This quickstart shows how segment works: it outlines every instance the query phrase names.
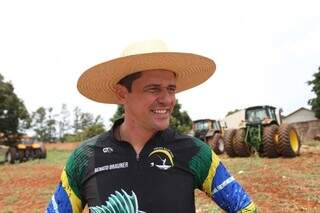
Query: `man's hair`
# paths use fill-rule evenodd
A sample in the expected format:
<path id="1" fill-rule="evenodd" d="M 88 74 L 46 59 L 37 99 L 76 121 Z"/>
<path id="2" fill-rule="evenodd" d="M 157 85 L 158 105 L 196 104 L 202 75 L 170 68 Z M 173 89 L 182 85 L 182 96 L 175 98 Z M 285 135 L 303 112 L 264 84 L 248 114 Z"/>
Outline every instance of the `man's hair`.
<path id="1" fill-rule="evenodd" d="M 135 72 L 137 73 L 133 73 L 127 76 L 126 76 L 119 81 L 118 84 L 119 84 L 127 88 L 127 89 L 130 93 L 132 89 L 132 82 L 141 77 L 142 73 L 143 72 Z"/>

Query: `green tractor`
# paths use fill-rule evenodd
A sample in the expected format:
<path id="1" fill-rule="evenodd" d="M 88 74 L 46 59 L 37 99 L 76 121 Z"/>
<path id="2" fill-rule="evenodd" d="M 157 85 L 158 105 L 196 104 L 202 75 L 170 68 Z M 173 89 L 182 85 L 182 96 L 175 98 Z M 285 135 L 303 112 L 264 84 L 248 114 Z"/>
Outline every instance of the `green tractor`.
<path id="1" fill-rule="evenodd" d="M 276 108 L 271 106 L 253 106 L 255 107 L 246 108 L 242 114 L 245 116 L 245 119 L 240 121 L 239 129 L 230 129 L 225 132 L 224 141 L 225 139 L 225 150 L 228 156 L 233 157 L 239 156 L 240 157 L 248 157 L 256 151 L 259 155 L 259 156 L 273 158 L 281 156 L 286 157 L 295 157 L 299 154 L 301 143 L 297 132 L 295 128 L 289 124 L 285 123 L 281 124 L 281 116 L 279 116 L 279 122 L 276 115 Z"/>
<path id="2" fill-rule="evenodd" d="M 195 137 L 207 143 L 213 150 L 216 154 L 222 154 L 224 151 L 224 143 L 222 135 L 223 132 L 220 124 L 221 123 L 216 120 L 208 119 L 198 119 L 200 120 L 193 121 L 193 127 L 194 137 Z"/>

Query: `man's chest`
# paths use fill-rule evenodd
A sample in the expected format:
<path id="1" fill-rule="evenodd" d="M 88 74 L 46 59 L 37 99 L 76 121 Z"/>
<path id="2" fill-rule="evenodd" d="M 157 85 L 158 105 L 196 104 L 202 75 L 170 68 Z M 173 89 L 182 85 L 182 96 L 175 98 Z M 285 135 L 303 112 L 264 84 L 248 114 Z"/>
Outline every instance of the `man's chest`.
<path id="1" fill-rule="evenodd" d="M 83 192 L 87 200 L 89 207 L 95 207 L 99 208 L 104 205 L 108 205 L 112 205 L 131 206 L 130 202 L 135 203 L 141 207 L 140 211 L 155 212 L 194 212 L 194 179 L 193 175 L 188 168 L 188 161 L 179 154 L 165 147 L 155 147 L 142 153 L 138 157 L 135 153 L 121 152 L 112 149 L 105 149 L 106 153 L 100 152 L 95 153 L 95 159 L 92 163 L 90 174 L 91 174 L 84 184 Z"/>

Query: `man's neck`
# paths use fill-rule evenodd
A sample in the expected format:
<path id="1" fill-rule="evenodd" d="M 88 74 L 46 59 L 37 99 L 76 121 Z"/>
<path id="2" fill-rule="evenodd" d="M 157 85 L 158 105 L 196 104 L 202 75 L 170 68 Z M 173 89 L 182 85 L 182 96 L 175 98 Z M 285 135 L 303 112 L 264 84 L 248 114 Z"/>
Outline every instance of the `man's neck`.
<path id="1" fill-rule="evenodd" d="M 127 120 L 129 119 L 125 119 L 123 123 L 118 127 L 119 135 L 120 139 L 129 142 L 133 147 L 137 154 L 139 154 L 144 146 L 147 142 L 156 132 L 141 127 L 134 122 L 131 122 Z"/>

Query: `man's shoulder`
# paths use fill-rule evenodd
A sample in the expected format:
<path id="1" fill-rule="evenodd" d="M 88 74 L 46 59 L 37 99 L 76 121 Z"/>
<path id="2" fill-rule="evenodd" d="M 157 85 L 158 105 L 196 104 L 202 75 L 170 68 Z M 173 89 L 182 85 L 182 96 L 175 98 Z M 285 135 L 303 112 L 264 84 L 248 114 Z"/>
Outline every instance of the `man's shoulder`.
<path id="1" fill-rule="evenodd" d="M 103 133 L 87 139 L 81 142 L 78 147 L 74 150 L 73 155 L 78 156 L 88 155 L 92 155 L 96 147 L 103 147 L 110 142 L 110 131 L 107 131 Z"/>
<path id="2" fill-rule="evenodd" d="M 206 143 L 199 139 L 190 135 L 186 134 L 180 133 L 176 130 L 169 128 L 165 131 L 164 141 L 169 141 L 169 144 L 173 145 L 178 148 L 178 147 L 186 149 L 192 148 L 193 149 L 199 150 L 200 149 L 211 150 L 211 148 Z"/>
<path id="3" fill-rule="evenodd" d="M 78 148 L 90 147 L 101 146 L 105 145 L 106 142 L 107 144 L 109 140 L 110 142 L 111 134 L 110 136 L 110 131 L 106 131 L 106 132 L 100 134 L 87 139 L 81 142 Z"/>
<path id="4" fill-rule="evenodd" d="M 205 144 L 204 142 L 197 138 L 191 135 L 183 133 L 181 133 L 174 129 L 170 128 L 168 128 L 167 130 L 166 128 L 165 134 L 170 137 L 176 140 L 183 140 L 192 141 L 192 142 L 197 144 L 200 145 Z"/>
<path id="5" fill-rule="evenodd" d="M 164 137 L 168 140 L 168 139 L 172 141 L 185 140 L 192 140 L 192 136 L 182 133 L 181 133 L 178 131 L 172 128 L 168 128 L 162 133 L 164 133 L 163 136 Z"/>

